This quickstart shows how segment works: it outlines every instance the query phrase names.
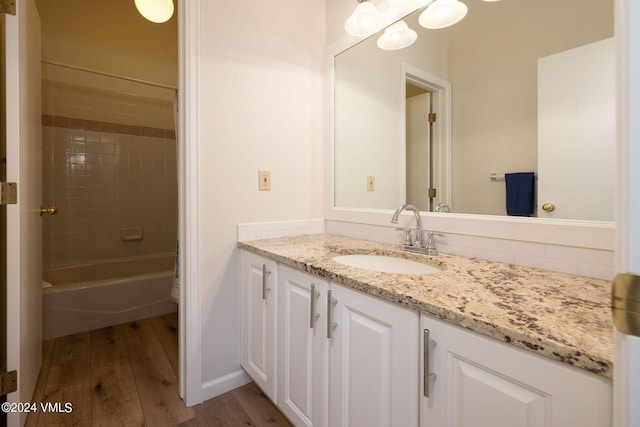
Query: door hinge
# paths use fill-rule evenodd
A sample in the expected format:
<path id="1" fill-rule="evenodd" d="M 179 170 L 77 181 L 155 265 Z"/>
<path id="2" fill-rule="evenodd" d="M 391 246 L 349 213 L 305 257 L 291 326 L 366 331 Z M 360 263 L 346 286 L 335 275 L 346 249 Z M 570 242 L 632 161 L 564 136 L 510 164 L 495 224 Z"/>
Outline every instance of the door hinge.
<path id="1" fill-rule="evenodd" d="M 12 370 L 14 371 L 4 372 L 0 374 L 0 397 L 10 393 L 17 391 L 17 370 Z"/>
<path id="2" fill-rule="evenodd" d="M 436 192 L 437 194 L 436 188 L 429 188 L 428 191 L 428 197 L 431 199 L 436 198 Z"/>
<path id="3" fill-rule="evenodd" d="M 0 0 L 0 13 L 4 13 L 12 15 L 16 15 L 16 0 Z"/>
<path id="4" fill-rule="evenodd" d="M 428 116 L 428 122 L 431 123 L 435 123 L 436 121 L 436 113 L 429 113 Z"/>
<path id="5" fill-rule="evenodd" d="M 17 204 L 17 184 L 9 182 L 0 182 L 0 205 Z"/>
<path id="6" fill-rule="evenodd" d="M 612 311 L 614 323 L 618 330 L 627 335 L 640 336 L 640 276 L 628 273 L 621 273 L 616 276 L 613 284 L 612 297 Z"/>

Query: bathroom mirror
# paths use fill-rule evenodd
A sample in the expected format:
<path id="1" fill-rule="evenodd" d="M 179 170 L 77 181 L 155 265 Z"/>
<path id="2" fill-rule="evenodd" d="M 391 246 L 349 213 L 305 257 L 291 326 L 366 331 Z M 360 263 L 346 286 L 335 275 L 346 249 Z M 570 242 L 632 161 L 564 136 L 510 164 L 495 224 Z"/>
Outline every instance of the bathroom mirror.
<path id="1" fill-rule="evenodd" d="M 431 212 L 443 201 L 454 213 L 506 215 L 505 172 L 535 172 L 537 195 L 533 217 L 613 221 L 615 153 L 614 25 L 612 0 L 551 0 L 486 2 L 478 0 L 467 0 L 468 14 L 460 23 L 446 29 L 426 30 L 417 23 L 419 10 L 404 19 L 419 35 L 415 44 L 397 51 L 385 51 L 375 45 L 381 32 L 334 56 L 334 206 L 340 208 L 393 209 L 406 202 Z M 544 203 L 554 203 L 556 210 L 542 211 Z M 428 125 L 429 112 L 436 112 L 435 124 Z M 436 196 L 429 200 L 427 188 L 436 188 Z M 419 143 L 411 141 L 417 127 Z"/>

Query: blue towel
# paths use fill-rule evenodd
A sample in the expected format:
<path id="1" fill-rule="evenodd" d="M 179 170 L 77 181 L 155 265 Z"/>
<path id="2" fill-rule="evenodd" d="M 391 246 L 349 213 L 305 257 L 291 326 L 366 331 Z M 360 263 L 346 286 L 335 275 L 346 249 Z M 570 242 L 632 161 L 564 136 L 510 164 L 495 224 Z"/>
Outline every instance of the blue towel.
<path id="1" fill-rule="evenodd" d="M 506 192 L 506 204 L 507 214 L 511 216 L 528 216 L 534 212 L 534 197 L 535 193 L 534 176 L 534 172 L 519 172 L 517 173 L 509 173 L 505 174 Z"/>

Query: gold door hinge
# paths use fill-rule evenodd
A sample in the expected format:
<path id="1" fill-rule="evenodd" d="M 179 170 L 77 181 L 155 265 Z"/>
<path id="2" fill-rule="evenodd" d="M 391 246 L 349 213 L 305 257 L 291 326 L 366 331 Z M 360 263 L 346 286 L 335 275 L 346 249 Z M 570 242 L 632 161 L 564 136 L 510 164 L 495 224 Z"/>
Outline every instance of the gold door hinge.
<path id="1" fill-rule="evenodd" d="M 0 182 L 0 205 L 17 204 L 17 184 L 9 182 Z"/>
<path id="2" fill-rule="evenodd" d="M 436 198 L 436 188 L 429 188 L 428 191 L 428 197 L 431 199 Z"/>
<path id="3" fill-rule="evenodd" d="M 0 13 L 4 13 L 12 15 L 16 15 L 16 0 L 0 0 Z"/>
<path id="4" fill-rule="evenodd" d="M 0 374 L 0 397 L 10 393 L 17 391 L 17 372 L 15 369 L 14 371 L 4 372 Z"/>
<path id="5" fill-rule="evenodd" d="M 616 276 L 613 284 L 612 295 L 612 310 L 615 326 L 622 332 L 628 335 L 640 336 L 640 276 L 628 273 L 621 273 Z"/>
<path id="6" fill-rule="evenodd" d="M 436 121 L 436 113 L 429 113 L 428 116 L 428 122 L 431 123 L 435 123 Z"/>

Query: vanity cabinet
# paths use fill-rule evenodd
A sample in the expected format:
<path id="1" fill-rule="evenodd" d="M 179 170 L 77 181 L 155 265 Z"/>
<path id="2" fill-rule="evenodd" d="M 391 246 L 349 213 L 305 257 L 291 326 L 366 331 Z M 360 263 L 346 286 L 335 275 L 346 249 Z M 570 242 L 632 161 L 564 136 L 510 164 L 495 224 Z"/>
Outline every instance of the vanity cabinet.
<path id="1" fill-rule="evenodd" d="M 421 426 L 482 427 L 549 427 L 554 426 L 573 427 L 605 427 L 611 425 L 611 384 L 609 380 L 474 333 L 424 315 L 421 318 L 421 345 L 422 350 L 421 377 Z"/>
<path id="2" fill-rule="evenodd" d="M 283 265 L 279 265 L 249 252 L 242 252 L 243 288 L 242 366 L 295 426 L 396 426 L 409 427 L 418 425 L 419 405 L 419 316 L 416 312 Z M 263 278 L 266 291 L 263 295 Z"/>
<path id="3" fill-rule="evenodd" d="M 277 359 L 277 288 L 278 266 L 276 262 L 245 251 L 242 257 L 242 334 L 241 365 L 256 383 L 272 401 L 277 402 L 277 371 L 276 367 Z"/>

